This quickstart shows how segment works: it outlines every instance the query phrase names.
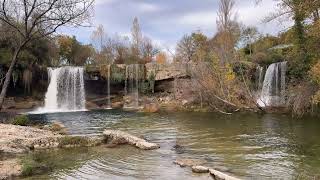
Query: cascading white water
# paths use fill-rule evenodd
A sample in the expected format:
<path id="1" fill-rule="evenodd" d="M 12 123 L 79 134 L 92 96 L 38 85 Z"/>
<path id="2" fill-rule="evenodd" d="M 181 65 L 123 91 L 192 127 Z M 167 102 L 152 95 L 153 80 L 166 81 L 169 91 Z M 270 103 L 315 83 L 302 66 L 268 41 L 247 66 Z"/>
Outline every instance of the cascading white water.
<path id="1" fill-rule="evenodd" d="M 45 96 L 45 103 L 44 107 L 39 109 L 34 113 L 44 113 L 57 112 L 80 111 L 85 111 L 85 100 L 84 77 L 84 69 L 81 67 L 74 67 L 66 66 L 68 67 L 52 68 L 48 68 L 48 74 L 50 81 L 47 92 Z"/>
<path id="2" fill-rule="evenodd" d="M 259 92 L 262 88 L 263 84 L 264 73 L 263 75 L 264 71 L 264 67 L 259 66 L 257 67 L 256 78 L 256 87 Z"/>
<path id="3" fill-rule="evenodd" d="M 283 104 L 284 104 L 285 98 L 285 85 L 286 85 L 285 81 L 286 77 L 285 76 L 286 74 L 287 62 L 281 62 L 277 63 L 274 63 L 269 66 L 266 72 L 265 77 L 262 88 L 260 97 L 259 97 L 257 102 L 261 107 L 274 106 L 279 106 Z"/>
<path id="4" fill-rule="evenodd" d="M 111 74 L 111 65 L 108 65 L 108 75 L 107 82 L 108 80 L 107 84 L 108 82 L 108 87 L 107 91 L 108 95 L 108 100 L 107 109 L 111 109 L 112 108 L 111 105 L 111 98 L 110 94 L 111 90 L 110 88 Z"/>
<path id="5" fill-rule="evenodd" d="M 141 77 L 140 76 L 140 65 L 138 64 L 133 64 L 131 65 L 127 65 L 126 68 L 126 72 L 125 91 L 126 97 L 127 99 L 125 104 L 125 108 L 135 108 L 133 109 L 139 108 L 139 81 Z"/>

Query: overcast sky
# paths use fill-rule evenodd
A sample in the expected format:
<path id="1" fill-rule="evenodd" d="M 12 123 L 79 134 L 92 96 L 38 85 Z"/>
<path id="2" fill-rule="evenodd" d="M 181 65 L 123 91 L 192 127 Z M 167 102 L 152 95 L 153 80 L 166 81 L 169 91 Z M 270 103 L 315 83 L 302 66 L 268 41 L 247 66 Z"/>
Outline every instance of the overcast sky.
<path id="1" fill-rule="evenodd" d="M 93 26 L 103 25 L 107 34 L 112 35 L 116 33 L 125 35 L 129 34 L 134 17 L 138 17 L 143 34 L 148 36 L 156 42 L 160 47 L 169 47 L 173 49 L 176 43 L 184 34 L 199 30 L 209 36 L 213 36 L 216 31 L 216 24 L 218 5 L 219 0 L 96 0 L 94 16 L 92 20 Z M 262 4 L 256 5 L 254 0 L 236 0 L 236 5 L 235 9 L 237 13 L 238 20 L 247 25 L 253 25 L 258 27 L 262 33 L 276 34 L 280 31 L 286 29 L 285 25 L 275 22 L 266 24 L 262 23 L 262 18 L 275 11 L 276 5 L 274 0 L 264 0 Z M 90 35 L 94 28 L 79 28 L 75 29 L 65 28 L 60 31 L 70 35 L 75 35 L 77 39 L 84 43 L 90 43 Z"/>

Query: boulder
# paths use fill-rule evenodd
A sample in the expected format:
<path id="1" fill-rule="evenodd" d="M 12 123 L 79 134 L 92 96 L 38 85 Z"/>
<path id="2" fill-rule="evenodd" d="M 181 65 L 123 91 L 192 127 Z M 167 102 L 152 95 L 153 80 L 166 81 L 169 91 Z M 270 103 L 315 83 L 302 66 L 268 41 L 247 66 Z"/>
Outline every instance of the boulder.
<path id="1" fill-rule="evenodd" d="M 124 103 L 120 101 L 118 102 L 113 102 L 111 106 L 113 109 L 119 109 L 123 107 L 124 105 Z"/>
<path id="2" fill-rule="evenodd" d="M 174 161 L 174 164 L 176 164 L 180 166 L 181 167 L 187 167 L 198 166 L 205 163 L 205 162 L 201 160 L 189 159 L 178 159 Z"/>
<path id="3" fill-rule="evenodd" d="M 138 148 L 145 150 L 151 150 L 160 148 L 160 146 L 159 145 L 154 143 L 150 143 L 145 140 L 129 134 L 121 131 L 109 130 L 105 130 L 103 133 L 106 139 L 106 142 L 110 144 L 127 144 L 132 145 Z"/>
<path id="4" fill-rule="evenodd" d="M 240 180 L 240 179 L 233 177 L 221 172 L 214 169 L 209 169 L 210 174 L 215 178 L 213 179 L 222 180 Z"/>
<path id="5" fill-rule="evenodd" d="M 86 109 L 90 109 L 88 110 L 95 109 L 99 109 L 100 107 L 95 103 L 90 101 L 86 101 L 86 105 L 85 103 L 86 107 Z"/>
<path id="6" fill-rule="evenodd" d="M 160 106 L 156 103 L 147 103 L 149 104 L 145 104 L 143 110 L 143 112 L 150 113 L 155 113 L 159 111 L 160 110 Z"/>
<path id="7" fill-rule="evenodd" d="M 209 168 L 204 166 L 192 166 L 192 171 L 195 173 L 208 173 L 209 172 Z"/>

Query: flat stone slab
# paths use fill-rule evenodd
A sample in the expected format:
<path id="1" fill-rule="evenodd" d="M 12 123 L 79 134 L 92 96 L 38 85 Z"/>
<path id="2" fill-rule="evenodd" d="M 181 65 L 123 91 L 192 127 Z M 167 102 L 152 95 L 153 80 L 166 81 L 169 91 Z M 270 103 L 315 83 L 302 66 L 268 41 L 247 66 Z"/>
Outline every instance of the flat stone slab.
<path id="1" fill-rule="evenodd" d="M 238 178 L 233 177 L 221 172 L 214 169 L 209 169 L 210 174 L 215 178 L 213 179 L 222 180 L 241 180 Z"/>
<path id="2" fill-rule="evenodd" d="M 200 166 L 200 165 L 205 163 L 205 161 L 193 159 L 178 159 L 173 162 L 173 163 L 180 166 L 181 167 L 187 167 Z"/>
<path id="3" fill-rule="evenodd" d="M 161 147 L 157 144 L 148 142 L 145 140 L 129 134 L 128 133 L 116 130 L 105 130 L 103 133 L 106 139 L 107 143 L 112 144 L 127 144 L 132 145 L 140 149 L 147 150 L 151 150 L 160 148 Z"/>
<path id="4" fill-rule="evenodd" d="M 192 171 L 195 173 L 208 173 L 209 172 L 209 168 L 204 166 L 192 166 Z"/>

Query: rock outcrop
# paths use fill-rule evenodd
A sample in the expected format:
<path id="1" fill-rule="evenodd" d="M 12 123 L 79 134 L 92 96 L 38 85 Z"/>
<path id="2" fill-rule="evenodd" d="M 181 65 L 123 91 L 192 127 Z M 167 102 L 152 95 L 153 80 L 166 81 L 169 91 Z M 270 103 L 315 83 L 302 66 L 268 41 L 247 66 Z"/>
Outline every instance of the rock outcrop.
<path id="1" fill-rule="evenodd" d="M 159 145 L 154 143 L 150 143 L 145 140 L 129 134 L 121 131 L 113 130 L 105 130 L 103 133 L 106 139 L 106 142 L 109 144 L 120 144 L 118 145 L 127 144 L 132 145 L 138 148 L 145 150 L 151 150 L 160 148 L 160 146 Z"/>
<path id="2" fill-rule="evenodd" d="M 8 160 L 0 161 L 0 180 L 5 179 L 13 179 L 13 178 L 21 175 L 22 169 L 21 164 L 20 164 L 18 159 L 12 159 Z"/>
<path id="3" fill-rule="evenodd" d="M 21 153 L 26 152 L 33 149 L 41 149 L 58 147 L 59 144 L 58 141 L 62 136 L 47 130 L 43 130 L 31 127 L 16 126 L 14 125 L 0 124 L 0 152 L 9 153 Z"/>
<path id="4" fill-rule="evenodd" d="M 195 173 L 208 173 L 209 172 L 209 168 L 204 166 L 192 166 L 192 171 Z"/>
<path id="5" fill-rule="evenodd" d="M 222 180 L 240 180 L 240 179 L 233 177 L 221 172 L 214 169 L 209 169 L 210 174 L 215 178 L 213 179 Z"/>

